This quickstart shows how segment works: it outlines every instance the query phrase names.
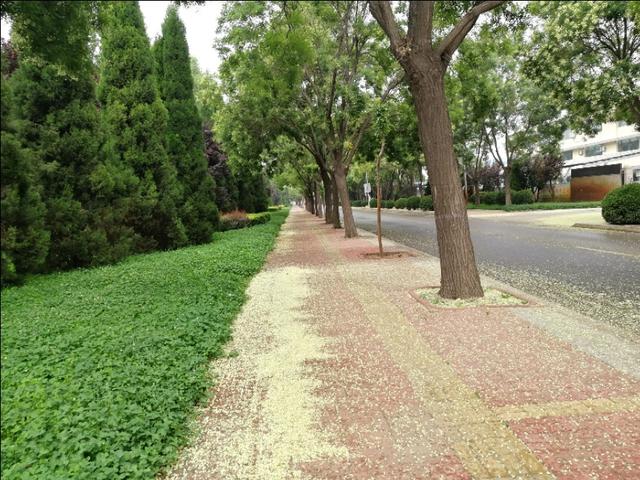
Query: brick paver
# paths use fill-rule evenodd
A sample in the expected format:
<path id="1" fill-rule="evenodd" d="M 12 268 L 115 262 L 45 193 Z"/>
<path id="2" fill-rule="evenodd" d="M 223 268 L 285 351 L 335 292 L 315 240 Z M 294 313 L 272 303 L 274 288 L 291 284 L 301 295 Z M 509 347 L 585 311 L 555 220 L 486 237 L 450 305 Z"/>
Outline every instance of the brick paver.
<path id="1" fill-rule="evenodd" d="M 351 240 L 306 212 L 293 211 L 265 268 L 252 282 L 249 301 L 235 324 L 233 349 L 239 354 L 211 367 L 219 377 L 210 405 L 202 411 L 199 433 L 168 477 L 172 478 L 461 479 L 640 479 L 640 382 L 632 368 L 617 369 L 617 365 L 632 365 L 640 350 L 638 344 L 626 342 L 618 354 L 591 355 L 585 346 L 589 338 L 577 330 L 539 328 L 541 316 L 557 317 L 559 309 L 540 302 L 524 316 L 517 308 L 483 308 L 448 310 L 426 308 L 411 296 L 411 290 L 439 283 L 438 259 L 420 255 L 386 259 L 363 258 L 363 254 L 377 249 L 371 236 Z M 615 345 L 616 336 L 607 332 L 607 345 Z M 576 316 L 566 325 L 580 325 Z"/>

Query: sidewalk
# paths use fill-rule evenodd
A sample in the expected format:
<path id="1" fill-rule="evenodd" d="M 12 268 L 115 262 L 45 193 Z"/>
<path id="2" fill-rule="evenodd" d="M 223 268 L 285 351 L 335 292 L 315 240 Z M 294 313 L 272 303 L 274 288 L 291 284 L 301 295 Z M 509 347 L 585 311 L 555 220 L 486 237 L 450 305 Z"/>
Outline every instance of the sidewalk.
<path id="1" fill-rule="evenodd" d="M 439 282 L 438 260 L 387 241 L 387 245 L 414 255 L 387 259 L 363 259 L 362 253 L 377 251 L 372 235 L 351 240 L 304 211 L 293 210 L 263 271 L 250 282 L 248 302 L 236 321 L 230 356 L 211 365 L 217 383 L 210 402 L 199 414 L 198 435 L 166 478 L 176 479 L 554 479 L 640 479 L 640 344 L 618 336 L 616 331 L 584 317 L 534 299 L 534 306 L 445 310 L 420 304 L 408 292 Z M 483 284 L 506 288 L 493 280 L 483 278 Z"/>

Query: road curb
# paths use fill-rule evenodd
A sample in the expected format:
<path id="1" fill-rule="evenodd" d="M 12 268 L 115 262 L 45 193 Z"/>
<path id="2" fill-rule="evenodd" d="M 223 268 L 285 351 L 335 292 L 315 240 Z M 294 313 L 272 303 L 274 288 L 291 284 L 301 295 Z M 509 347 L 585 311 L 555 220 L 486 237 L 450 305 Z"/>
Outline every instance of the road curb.
<path id="1" fill-rule="evenodd" d="M 583 223 L 574 223 L 572 227 L 582 228 L 603 230 L 610 231 L 616 231 L 623 232 L 640 234 L 640 226 L 626 225 L 603 225 Z"/>

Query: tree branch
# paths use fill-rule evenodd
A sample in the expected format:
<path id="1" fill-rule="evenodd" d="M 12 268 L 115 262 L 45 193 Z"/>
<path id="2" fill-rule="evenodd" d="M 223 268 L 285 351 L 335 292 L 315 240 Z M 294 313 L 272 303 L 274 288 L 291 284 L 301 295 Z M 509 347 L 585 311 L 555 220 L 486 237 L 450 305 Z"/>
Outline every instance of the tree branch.
<path id="1" fill-rule="evenodd" d="M 440 43 L 437 52 L 442 61 L 445 66 L 449 64 L 452 56 L 466 36 L 474 26 L 478 18 L 481 14 L 496 8 L 504 3 L 504 0 L 497 0 L 493 1 L 483 1 L 475 6 L 465 14 L 455 26 Z"/>
<path id="2" fill-rule="evenodd" d="M 430 1 L 412 1 L 409 6 L 408 25 L 408 29 L 407 36 L 409 45 L 417 51 L 422 51 L 426 47 L 431 47 L 432 37 L 432 26 L 434 6 L 434 2 Z"/>
<path id="3" fill-rule="evenodd" d="M 392 50 L 396 56 L 400 55 L 401 47 L 405 44 L 406 40 L 405 36 L 401 29 L 398 25 L 390 5 L 389 1 L 372 1 L 369 2 L 370 12 L 379 24 L 389 39 Z"/>
<path id="4" fill-rule="evenodd" d="M 351 162 L 361 142 L 365 132 L 370 127 L 373 115 L 371 110 L 364 118 L 358 129 L 351 137 L 349 141 L 351 147 L 344 157 L 344 164 L 346 168 L 349 168 Z M 391 93 L 404 79 L 404 72 L 398 72 L 389 83 L 380 98 L 381 102 L 384 103 L 389 97 Z"/>

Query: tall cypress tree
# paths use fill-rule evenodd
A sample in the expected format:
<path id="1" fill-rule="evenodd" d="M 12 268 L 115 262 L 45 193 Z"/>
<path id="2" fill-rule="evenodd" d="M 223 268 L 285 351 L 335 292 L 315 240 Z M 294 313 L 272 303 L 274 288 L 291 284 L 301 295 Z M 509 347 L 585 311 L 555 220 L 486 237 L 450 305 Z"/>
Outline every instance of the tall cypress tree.
<path id="1" fill-rule="evenodd" d="M 22 147 L 9 121 L 10 115 L 10 91 L 2 74 L 1 87 L 1 109 L 0 116 L 1 140 L 0 203 L 2 213 L 0 223 L 0 284 L 5 285 L 20 280 L 25 273 L 37 271 L 44 265 L 49 246 L 49 234 L 44 225 L 46 209 L 41 199 L 38 182 L 39 172 L 37 160 L 31 151 Z"/>
<path id="2" fill-rule="evenodd" d="M 33 43 L 38 36 L 21 36 L 17 29 L 18 44 L 23 46 L 21 64 L 11 79 L 21 141 L 33 151 L 42 167 L 41 184 L 47 211 L 45 224 L 51 235 L 51 244 L 46 261 L 48 269 L 61 269 L 112 262 L 130 253 L 133 231 L 122 227 L 121 213 L 108 196 L 113 196 L 112 188 L 101 186 L 100 172 L 104 170 L 99 154 L 101 136 L 95 91 L 94 72 L 89 50 L 91 7 L 87 2 L 65 2 L 63 15 L 59 16 L 58 28 L 76 33 L 76 41 L 68 43 L 66 56 L 73 59 L 72 68 L 55 55 L 49 55 L 48 49 L 34 49 L 26 39 Z M 45 15 L 57 12 L 58 5 L 52 2 L 38 2 L 34 12 Z M 27 26 L 31 25 L 24 16 L 34 13 L 30 10 L 23 13 L 22 21 Z"/>
<path id="3" fill-rule="evenodd" d="M 178 210 L 182 193 L 176 174 L 176 170 L 166 153 L 167 111 L 160 98 L 154 73 L 154 64 L 141 12 L 137 2 L 110 2 L 102 5 L 103 19 L 100 81 L 98 91 L 98 98 L 102 106 L 107 140 L 103 150 L 107 160 L 106 181 L 117 175 L 123 190 L 133 187 L 131 192 L 120 200 L 128 209 L 124 220 L 140 236 L 136 246 L 139 251 L 157 248 L 173 248 L 186 244 L 187 238 Z"/>
<path id="4" fill-rule="evenodd" d="M 194 97 L 192 73 L 185 28 L 178 15 L 177 7 L 169 6 L 162 28 L 162 35 L 153 46 L 160 93 L 168 112 L 167 151 L 177 170 L 178 179 L 183 189 L 183 195 L 180 214 L 191 243 L 203 243 L 209 241 L 218 221 L 218 211 L 215 201 L 215 183 L 207 171 L 207 161 L 204 154 L 201 121 Z"/>

